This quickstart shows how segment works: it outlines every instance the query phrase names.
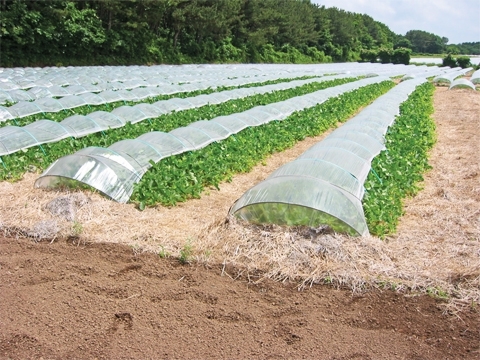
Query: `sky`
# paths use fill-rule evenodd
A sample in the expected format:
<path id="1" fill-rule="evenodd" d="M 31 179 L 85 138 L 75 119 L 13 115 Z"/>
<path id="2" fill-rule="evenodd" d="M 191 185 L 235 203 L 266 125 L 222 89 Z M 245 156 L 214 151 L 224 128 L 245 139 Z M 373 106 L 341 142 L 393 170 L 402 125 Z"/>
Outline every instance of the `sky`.
<path id="1" fill-rule="evenodd" d="M 480 41 L 480 0 L 311 0 L 311 2 L 328 7 L 336 7 L 347 11 L 369 15 L 375 20 L 385 24 L 394 32 L 404 36 L 408 30 L 422 30 L 449 39 L 449 44 L 456 44 L 466 42 L 475 42 Z"/>

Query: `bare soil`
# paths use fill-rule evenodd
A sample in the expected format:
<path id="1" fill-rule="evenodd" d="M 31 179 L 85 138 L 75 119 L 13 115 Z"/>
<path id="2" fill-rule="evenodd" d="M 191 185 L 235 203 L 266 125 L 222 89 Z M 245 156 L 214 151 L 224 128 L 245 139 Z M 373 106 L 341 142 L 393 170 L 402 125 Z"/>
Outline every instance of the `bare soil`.
<path id="1" fill-rule="evenodd" d="M 0 357 L 4 359 L 54 359 L 93 358 L 124 359 L 130 358 L 201 359 L 225 358 L 233 359 L 478 359 L 478 312 L 470 310 L 457 317 L 446 316 L 438 301 L 428 296 L 405 295 L 387 291 L 376 291 L 360 295 L 326 286 L 316 286 L 299 292 L 294 284 L 285 284 L 266 280 L 256 283 L 244 278 L 232 279 L 219 266 L 207 268 L 202 266 L 180 264 L 177 260 L 163 260 L 151 253 L 135 254 L 129 246 L 111 244 L 91 244 L 78 246 L 72 242 L 34 243 L 26 239 L 2 239 L 0 251 L 0 287 L 2 302 L 0 309 Z"/>
<path id="2" fill-rule="evenodd" d="M 432 170 L 425 177 L 424 191 L 406 202 L 406 212 L 397 235 L 384 241 L 371 237 L 353 239 L 330 235 L 319 240 L 328 251 L 321 256 L 311 254 L 312 241 L 299 238 L 294 251 L 289 250 L 294 233 L 260 231 L 260 235 L 237 225 L 224 222 L 229 205 L 245 191 L 283 163 L 291 160 L 321 138 L 309 139 L 284 153 L 273 156 L 249 174 L 238 175 L 231 184 L 222 184 L 220 191 L 211 189 L 200 200 L 193 200 L 174 208 L 158 208 L 140 212 L 130 205 L 115 204 L 95 194 L 76 194 L 68 214 L 52 214 L 48 204 L 64 194 L 33 189 L 34 173 L 16 184 L 0 183 L 0 229 L 5 236 L 0 237 L 0 359 L 133 359 L 160 358 L 217 359 L 479 359 L 480 319 L 478 307 L 480 288 L 479 186 L 478 139 L 480 115 L 480 93 L 464 90 L 449 91 L 439 87 L 435 96 L 438 142 L 431 155 Z M 188 240 L 194 250 L 189 262 L 183 265 L 177 257 Z M 340 286 L 320 285 L 327 274 Z M 443 290 L 449 295 L 449 301 L 438 299 Z M 388 291 L 378 286 L 379 281 L 388 283 Z"/>

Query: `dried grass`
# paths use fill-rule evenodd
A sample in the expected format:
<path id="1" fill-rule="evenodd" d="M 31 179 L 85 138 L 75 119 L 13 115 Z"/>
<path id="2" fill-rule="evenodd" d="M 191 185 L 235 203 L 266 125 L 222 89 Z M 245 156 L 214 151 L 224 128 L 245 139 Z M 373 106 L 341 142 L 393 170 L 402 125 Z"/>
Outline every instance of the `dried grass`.
<path id="1" fill-rule="evenodd" d="M 448 91 L 444 88 L 438 88 L 435 97 L 435 117 L 438 133 L 438 142 L 431 155 L 432 170 L 425 177 L 424 189 L 416 197 L 405 202 L 405 216 L 401 219 L 398 234 L 384 241 L 370 236 L 356 238 L 326 233 L 322 229 L 292 228 L 247 225 L 226 217 L 230 207 L 245 191 L 265 178 L 276 168 L 294 159 L 326 135 L 303 141 L 290 150 L 271 156 L 264 165 L 256 166 L 251 173 L 237 175 L 232 182 L 221 184 L 220 190 L 207 189 L 201 199 L 195 199 L 171 208 L 162 207 L 150 208 L 140 212 L 131 205 L 118 204 L 104 198 L 98 194 L 66 193 L 33 189 L 36 174 L 26 174 L 24 179 L 16 183 L 0 182 L 0 232 L 6 236 L 22 236 L 53 239 L 75 235 L 92 242 L 112 242 L 130 245 L 137 251 L 164 252 L 176 257 L 187 243 L 191 244 L 197 261 L 224 264 L 224 273 L 234 278 L 243 275 L 254 281 L 270 278 L 279 281 L 293 280 L 298 282 L 300 288 L 319 283 L 327 283 L 360 291 L 375 287 L 426 292 L 436 295 L 449 294 L 449 311 L 480 301 L 480 225 L 479 144 L 476 138 L 479 133 L 480 94 L 466 90 Z"/>

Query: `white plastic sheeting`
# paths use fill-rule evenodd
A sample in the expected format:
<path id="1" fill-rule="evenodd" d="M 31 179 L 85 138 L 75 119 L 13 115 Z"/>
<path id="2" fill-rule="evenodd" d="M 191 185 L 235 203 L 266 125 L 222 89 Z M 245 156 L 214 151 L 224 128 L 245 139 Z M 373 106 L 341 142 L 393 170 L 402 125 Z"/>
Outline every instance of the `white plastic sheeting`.
<path id="1" fill-rule="evenodd" d="M 257 126 L 273 120 L 281 120 L 295 112 L 322 103 L 328 99 L 370 84 L 379 83 L 390 79 L 383 77 L 375 77 L 361 80 L 330 88 L 284 101 L 250 109 L 242 113 L 224 116 L 207 121 L 200 121 L 181 128 L 176 129 L 168 133 L 156 132 L 143 135 L 135 140 L 125 140 L 114 144 L 107 149 L 97 148 L 88 148 L 69 156 L 58 159 L 38 178 L 34 186 L 44 188 L 55 187 L 65 181 L 74 180 L 95 188 L 109 197 L 119 202 L 127 202 L 133 191 L 133 186 L 152 165 L 164 158 L 173 154 L 200 149 L 212 142 L 224 139 L 248 126 Z M 90 150 L 91 156 L 85 154 Z"/>
<path id="2" fill-rule="evenodd" d="M 151 118 L 177 111 L 186 110 L 214 103 L 217 104 L 232 99 L 239 99 L 248 94 L 263 94 L 275 91 L 293 88 L 315 82 L 319 82 L 348 77 L 344 75 L 339 75 L 305 80 L 300 80 L 251 88 L 247 92 L 242 89 L 236 89 L 183 99 L 175 98 L 159 101 L 153 104 L 143 103 L 132 106 L 122 106 L 115 109 L 110 113 L 103 111 L 98 111 L 85 115 L 75 115 L 68 117 L 55 125 L 49 120 L 42 120 L 35 126 L 24 127 L 8 126 L 0 128 L 0 156 L 9 154 L 44 143 L 58 141 L 68 137 L 79 137 L 123 126 L 129 122 L 133 124 Z M 71 101 L 83 101 L 81 97 L 73 97 L 69 96 L 59 99 L 45 98 L 41 99 L 42 104 L 51 108 L 63 106 L 67 107 L 71 105 Z M 59 127 L 65 128 L 68 133 L 50 132 L 50 129 Z M 30 106 L 22 109 L 35 109 L 37 104 L 29 101 Z M 39 137 L 36 132 L 43 134 L 50 133 L 50 137 Z M 15 133 L 16 142 L 11 142 L 9 138 Z M 45 140 L 39 142 L 40 138 Z M 276 111 L 272 107 L 271 111 Z"/>
<path id="3" fill-rule="evenodd" d="M 43 97 L 59 97 L 69 95 L 80 95 L 88 92 L 93 93 L 99 93 L 106 90 L 136 90 L 140 88 L 150 88 L 150 96 L 205 89 L 209 87 L 230 86 L 239 86 L 256 82 L 261 82 L 283 78 L 293 78 L 308 75 L 323 75 L 325 71 L 318 71 L 312 66 L 292 66 L 288 69 L 284 66 L 264 66 L 260 74 L 256 70 L 252 72 L 249 65 L 229 66 L 214 66 L 200 67 L 193 65 L 189 66 L 122 67 L 90 67 L 33 69 L 29 68 L 5 69 L 0 69 L 0 90 L 7 92 L 18 90 L 28 95 L 29 99 L 37 99 Z M 8 101 L 19 101 L 9 94 Z M 97 77 L 92 77 L 90 73 L 96 73 Z M 0 96 L 0 105 L 4 100 Z M 30 88 L 30 90 L 20 90 Z"/>
<path id="4" fill-rule="evenodd" d="M 363 184 L 371 168 L 371 162 L 384 148 L 384 135 L 399 112 L 399 106 L 417 86 L 428 80 L 424 78 L 402 82 L 386 94 L 380 97 L 358 115 L 333 132 L 322 141 L 313 146 L 295 160 L 279 168 L 266 179 L 250 189 L 236 201 L 229 212 L 241 219 L 254 223 L 274 223 L 282 225 L 303 225 L 315 227 L 328 224 L 333 230 L 354 235 L 366 235 L 368 231 L 361 202 L 364 194 Z"/>
<path id="5" fill-rule="evenodd" d="M 144 67 L 140 66 L 118 67 L 106 67 L 30 68 L 0 69 L 0 105 L 10 102 L 29 101 L 45 97 L 61 97 L 70 95 L 97 94 L 107 90 L 114 91 L 123 91 L 123 100 L 141 100 L 148 96 L 152 96 L 227 86 L 240 86 L 255 82 L 260 82 L 285 78 L 293 78 L 307 75 L 314 76 L 322 76 L 326 74 L 344 74 L 369 76 L 374 75 L 396 76 L 409 74 L 422 76 L 426 73 L 439 72 L 428 76 L 439 75 L 448 69 L 409 65 L 343 63 L 343 64 L 286 65 L 259 64 L 254 67 L 248 64 L 242 65 L 216 65 L 160 66 Z"/>
<path id="6" fill-rule="evenodd" d="M 471 82 L 476 85 L 480 85 L 480 69 L 478 70 L 476 70 L 472 75 L 470 79 Z"/>
<path id="7" fill-rule="evenodd" d="M 434 83 L 446 83 L 450 84 L 452 82 L 458 77 L 463 76 L 467 73 L 473 69 L 471 68 L 462 69 L 460 68 L 453 68 L 452 71 L 436 76 L 433 80 Z"/>
<path id="8" fill-rule="evenodd" d="M 10 107 L 6 108 L 14 117 L 19 118 L 40 113 L 54 112 L 58 112 L 62 110 L 69 109 L 86 105 L 98 105 L 107 104 L 120 101 L 128 101 L 139 102 L 149 98 L 161 95 L 170 95 L 190 91 L 204 89 L 197 85 L 185 84 L 183 85 L 173 85 L 161 87 L 140 88 L 136 88 L 130 91 L 122 90 L 105 90 L 97 93 L 85 92 L 76 95 L 66 94 L 61 98 L 57 100 L 50 97 L 42 97 L 32 101 L 28 97 L 28 93 L 25 92 L 26 96 L 16 104 Z M 214 93 L 209 99 L 212 104 L 217 104 L 229 100 L 227 93 Z M 12 97 L 9 93 L 4 91 L 3 94 L 4 101 L 13 101 Z M 55 104 L 60 104 L 57 106 L 48 106 L 48 104 Z M 180 101 L 184 99 L 177 99 L 174 101 Z M 196 89 L 190 90 L 192 86 Z M 2 97 L 2 93 L 0 93 L 0 100 Z M 287 84 L 286 88 L 291 87 Z M 16 99 L 20 99 L 17 95 Z"/>
<path id="9" fill-rule="evenodd" d="M 475 86 L 471 81 L 464 78 L 460 78 L 451 82 L 450 87 L 449 85 L 449 90 L 453 88 L 460 87 L 468 87 L 474 90 L 476 90 Z"/>

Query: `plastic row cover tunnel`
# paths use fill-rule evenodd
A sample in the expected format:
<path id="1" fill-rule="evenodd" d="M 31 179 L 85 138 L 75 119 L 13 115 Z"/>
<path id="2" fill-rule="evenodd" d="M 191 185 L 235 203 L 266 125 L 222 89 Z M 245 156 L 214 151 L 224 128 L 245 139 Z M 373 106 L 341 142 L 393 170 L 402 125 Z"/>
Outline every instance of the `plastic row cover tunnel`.
<path id="1" fill-rule="evenodd" d="M 446 83 L 450 84 L 451 83 L 458 77 L 463 76 L 467 73 L 473 69 L 471 68 L 462 69 L 460 68 L 454 68 L 453 71 L 447 72 L 443 74 L 436 76 L 433 80 L 434 83 Z"/>
<path id="2" fill-rule="evenodd" d="M 170 65 L 142 66 L 102 66 L 26 68 L 0 68 L 0 90 L 6 91 L 39 87 L 43 88 L 75 86 L 87 86 L 94 85 L 103 90 L 109 89 L 111 83 L 118 89 L 127 89 L 142 86 L 154 86 L 170 84 L 211 82 L 213 86 L 217 85 L 222 86 L 227 84 L 222 81 L 235 83 L 243 78 L 255 78 L 259 81 L 299 77 L 307 75 L 316 76 L 327 74 L 343 73 L 347 71 L 365 73 L 407 67 L 403 65 L 360 63 L 332 63 L 330 64 L 315 64 L 311 65 L 303 64 L 246 64 L 184 65 L 180 66 Z"/>
<path id="3" fill-rule="evenodd" d="M 99 105 L 122 101 L 131 101 L 138 102 L 151 97 L 155 97 L 161 95 L 170 95 L 179 93 L 206 89 L 213 86 L 213 84 L 205 82 L 201 83 L 176 85 L 165 85 L 158 87 L 148 87 L 136 88 L 130 91 L 124 90 L 107 90 L 96 93 L 86 91 L 78 95 L 66 95 L 57 99 L 50 97 L 42 97 L 33 101 L 26 98 L 9 107 L 0 107 L 0 121 L 2 121 L 19 118 L 41 113 L 60 112 L 60 111 L 90 105 Z M 232 80 L 230 85 L 243 85 L 252 83 L 259 81 L 252 78 L 244 79 Z M 47 88 L 44 91 L 52 92 L 51 88 Z M 60 92 L 56 92 L 54 96 L 59 96 Z M 17 96 L 19 91 L 16 91 Z"/>
<path id="4" fill-rule="evenodd" d="M 480 84 L 480 69 L 474 72 L 471 77 L 470 80 L 473 84 L 478 85 Z"/>
<path id="5" fill-rule="evenodd" d="M 185 66 L 131 66 L 125 67 L 121 66 L 105 67 L 100 66 L 92 67 L 46 68 L 30 68 L 0 69 L 0 90 L 8 91 L 22 89 L 61 87 L 80 86 L 89 86 L 94 85 L 93 89 L 107 90 L 112 85 L 119 89 L 131 89 L 141 86 L 155 86 L 172 84 L 208 82 L 222 86 L 229 84 L 241 83 L 242 79 L 248 77 L 263 81 L 283 78 L 304 76 L 308 74 L 321 75 L 326 72 L 333 73 L 325 69 L 319 69 L 318 66 L 260 65 L 247 65 Z"/>
<path id="6" fill-rule="evenodd" d="M 61 97 L 75 95 L 81 95 L 87 101 L 95 101 L 89 105 L 96 105 L 103 97 L 108 102 L 111 97 L 107 95 L 98 97 L 92 96 L 97 93 L 105 91 L 123 91 L 123 100 L 128 101 L 132 98 L 144 96 L 145 89 L 128 94 L 131 89 L 159 87 L 150 91 L 154 94 L 166 94 L 226 86 L 239 86 L 255 82 L 292 78 L 304 76 L 321 76 L 325 74 L 332 74 L 349 73 L 359 75 L 374 73 L 378 75 L 395 76 L 406 74 L 416 74 L 432 70 L 425 66 L 382 64 L 368 64 L 348 63 L 346 64 L 285 65 L 232 65 L 187 66 L 119 67 L 82 67 L 38 69 L 27 68 L 0 69 L 0 105 L 10 102 L 31 101 L 46 97 Z"/>
<path id="7" fill-rule="evenodd" d="M 414 70 L 409 72 L 402 77 L 401 81 L 409 80 L 417 77 L 422 78 L 427 78 L 431 77 L 438 78 L 445 76 L 448 77 L 452 75 L 448 75 L 453 73 L 454 77 L 459 76 L 459 73 L 458 69 L 453 69 L 449 67 L 430 67 L 424 66 L 427 68 L 422 71 L 418 71 L 418 69 L 414 69 Z M 461 71 L 460 75 L 462 75 Z"/>
<path id="8" fill-rule="evenodd" d="M 219 141 L 248 127 L 261 125 L 274 120 L 283 120 L 294 112 L 317 105 L 331 98 L 367 85 L 391 80 L 384 77 L 376 77 L 357 81 L 319 91 L 280 102 L 253 108 L 244 112 L 215 118 L 209 121 L 197 121 L 186 127 L 178 128 L 168 133 L 160 132 L 153 132 L 147 133 L 135 139 L 124 140 L 116 143 L 107 148 L 92 147 L 84 149 L 72 155 L 61 158 L 52 164 L 35 183 L 35 187 L 49 188 L 56 187 L 73 180 L 91 186 L 111 198 L 119 202 L 127 202 L 132 194 L 134 185 L 152 165 L 162 159 L 175 154 L 200 149 L 215 141 Z"/>
<path id="9" fill-rule="evenodd" d="M 17 69 L 19 74 L 9 74 L 8 69 L 0 69 L 0 105 L 12 102 L 32 101 L 44 98 L 79 96 L 88 104 L 95 105 L 122 100 L 126 101 L 141 100 L 148 96 L 154 96 L 223 87 L 242 86 L 249 84 L 284 79 L 291 79 L 306 76 L 321 76 L 325 74 L 344 73 L 340 66 L 326 66 L 322 67 L 285 65 L 281 66 L 268 66 L 263 64 L 260 69 L 245 65 L 223 66 L 218 65 L 214 67 L 189 69 L 185 67 L 165 67 L 158 70 L 153 69 L 149 71 L 142 69 L 129 73 L 126 68 L 119 67 L 110 71 L 102 71 L 97 68 L 72 68 L 70 72 L 62 75 L 53 73 L 44 74 L 38 80 L 30 73 L 29 69 Z M 364 74 L 365 70 L 358 69 L 357 75 Z M 383 66 L 385 70 L 392 70 L 392 66 Z M 112 95 L 111 91 L 119 93 L 117 97 Z M 91 72 L 88 76 L 83 74 Z"/>
<path id="10" fill-rule="evenodd" d="M 0 156 L 10 154 L 27 148 L 57 141 L 70 137 L 77 138 L 102 131 L 123 126 L 128 122 L 134 123 L 172 112 L 196 108 L 209 104 L 218 104 L 233 99 L 237 99 L 252 95 L 263 94 L 274 91 L 289 89 L 309 83 L 348 77 L 350 75 L 338 75 L 319 78 L 313 78 L 306 80 L 299 80 L 263 86 L 236 89 L 213 93 L 200 95 L 183 99 L 177 98 L 159 101 L 152 104 L 142 103 L 131 106 L 121 106 L 110 113 L 99 111 L 84 115 L 73 115 L 60 122 L 48 120 L 40 120 L 23 127 L 11 126 L 0 128 Z M 428 72 L 422 71 L 420 75 L 431 76 L 430 68 L 427 68 Z M 50 103 L 55 104 L 56 100 L 51 99 Z M 32 107 L 32 103 L 26 103 Z"/>
<path id="11" fill-rule="evenodd" d="M 167 95 L 177 93 L 200 90 L 204 90 L 210 87 L 235 86 L 240 86 L 256 82 L 260 82 L 258 78 L 250 77 L 245 77 L 230 79 L 211 79 L 206 78 L 201 81 L 178 84 L 172 84 L 172 81 L 164 78 L 153 77 L 145 80 L 133 80 L 122 82 L 102 82 L 95 84 L 83 84 L 64 86 L 59 85 L 45 86 L 37 86 L 27 90 L 15 89 L 17 90 L 0 90 L 0 105 L 6 102 L 31 101 L 43 98 L 60 97 L 64 97 L 74 95 L 81 96 L 87 101 L 96 100 L 89 105 L 96 105 L 121 100 L 130 101 L 141 100 L 149 96 Z M 280 75 L 264 77 L 261 81 L 276 80 Z M 118 99 L 112 99 L 109 93 L 110 91 L 118 92 Z M 289 78 L 292 76 L 287 74 L 284 78 Z M 97 98 L 93 97 L 96 93 Z"/>
<path id="12" fill-rule="evenodd" d="M 98 82 L 95 84 L 88 83 L 65 86 L 57 84 L 49 86 L 35 86 L 28 90 L 15 89 L 15 90 L 0 90 L 0 105 L 6 102 L 31 101 L 43 98 L 62 97 L 74 95 L 81 95 L 87 102 L 92 101 L 89 105 L 96 105 L 120 100 L 131 101 L 141 100 L 147 97 L 152 96 L 165 95 L 177 93 L 223 87 L 242 86 L 254 83 L 283 79 L 290 79 L 301 76 L 306 75 L 306 73 L 290 72 L 292 73 L 282 72 L 263 74 L 261 78 L 254 76 L 248 76 L 248 71 L 224 70 L 223 75 L 222 72 L 195 77 L 195 81 L 178 84 L 173 83 L 179 78 L 170 78 L 158 77 L 154 74 L 144 80 L 140 79 L 121 82 L 116 81 L 112 82 Z M 112 97 L 111 92 L 118 92 L 118 98 Z M 321 73 L 316 76 L 322 76 Z M 99 95 L 95 98 L 93 95 Z"/>
<path id="13" fill-rule="evenodd" d="M 371 167 L 371 162 L 384 148 L 384 139 L 388 128 L 394 121 L 399 110 L 399 106 L 419 84 L 423 83 L 427 79 L 416 79 L 403 82 L 376 100 L 358 115 L 333 132 L 322 141 L 313 146 L 295 160 L 279 168 L 265 180 L 247 191 L 230 209 L 230 213 L 241 219 L 258 224 L 266 223 L 284 225 L 302 225 L 316 227 L 327 225 L 337 232 L 347 233 L 351 235 L 365 235 L 368 231 L 361 202 L 364 192 L 363 185 Z"/>
<path id="14" fill-rule="evenodd" d="M 473 83 L 469 80 L 465 78 L 459 78 L 454 80 L 450 83 L 449 90 L 450 90 L 454 88 L 464 88 L 468 87 L 472 89 L 472 90 L 476 90 L 475 84 Z"/>
<path id="15" fill-rule="evenodd" d="M 152 104 L 146 103 L 137 104 L 132 106 L 124 106 L 117 108 L 111 112 L 96 111 L 86 115 L 76 115 L 70 116 L 59 122 L 48 120 L 40 120 L 22 127 L 16 126 L 6 126 L 0 129 L 0 156 L 11 154 L 30 147 L 58 141 L 69 137 L 78 138 L 94 133 L 121 127 L 129 123 L 133 124 L 148 119 L 152 119 L 168 113 L 200 107 L 209 104 L 218 104 L 234 99 L 238 99 L 253 95 L 264 94 L 275 91 L 290 89 L 314 82 L 318 82 L 347 77 L 347 75 L 336 75 L 281 83 L 256 87 L 235 89 L 226 91 L 200 95 L 183 99 L 179 98 L 158 101 Z"/>

